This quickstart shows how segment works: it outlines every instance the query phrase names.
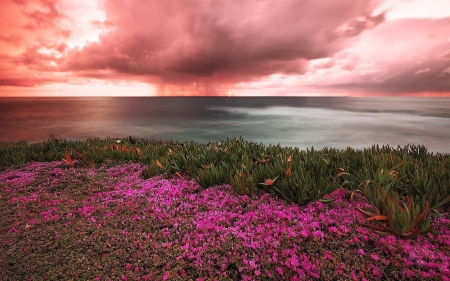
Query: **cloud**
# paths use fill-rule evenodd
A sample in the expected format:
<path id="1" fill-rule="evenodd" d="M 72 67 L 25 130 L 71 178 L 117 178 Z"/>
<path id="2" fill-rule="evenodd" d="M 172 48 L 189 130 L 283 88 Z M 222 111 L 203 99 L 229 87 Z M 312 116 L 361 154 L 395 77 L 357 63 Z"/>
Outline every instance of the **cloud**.
<path id="1" fill-rule="evenodd" d="M 0 14 L 2 21 L 0 24 L 1 35 L 0 36 L 0 72 L 1 78 L 0 85 L 7 86 L 7 85 L 19 87 L 32 87 L 64 80 L 62 74 L 58 73 L 59 69 L 58 65 L 64 60 L 64 55 L 68 48 L 64 41 L 72 34 L 67 23 L 67 17 L 64 12 L 64 8 L 59 0 L 31 0 L 27 1 L 15 0 L 2 1 L 2 10 Z"/>
<path id="2" fill-rule="evenodd" d="M 443 77 L 447 75 L 450 75 L 450 67 L 446 68 L 437 76 L 441 77 L 441 76 Z"/>
<path id="3" fill-rule="evenodd" d="M 384 22 L 385 18 L 385 14 L 384 12 L 374 16 L 370 16 L 360 17 L 349 22 L 338 29 L 340 31 L 344 34 L 351 37 L 356 36 L 360 34 L 364 31 L 368 29 L 372 28 L 378 25 L 383 22 Z"/>
<path id="4" fill-rule="evenodd" d="M 450 49 L 447 50 L 443 52 L 439 55 L 439 58 L 443 60 L 450 60 Z"/>
<path id="5" fill-rule="evenodd" d="M 29 11 L 24 12 L 28 19 L 29 23 L 25 26 L 32 30 L 38 29 L 43 27 L 46 28 L 52 28 L 57 27 L 60 20 L 64 18 L 64 14 L 60 13 L 57 7 L 59 0 L 41 0 L 37 1 L 30 1 L 40 5 L 39 6 L 29 5 Z M 26 5 L 21 1 L 14 1 L 22 5 Z"/>
<path id="6" fill-rule="evenodd" d="M 356 39 L 353 45 L 334 56 L 335 66 L 318 76 L 321 80 L 311 78 L 302 85 L 321 85 L 324 89 L 346 91 L 359 94 L 370 93 L 398 94 L 428 92 L 450 92 L 450 80 L 445 75 L 450 65 L 450 61 L 443 59 L 450 48 L 450 44 L 448 40 L 448 26 L 450 26 L 450 17 L 438 19 L 403 19 L 384 22 L 376 28 L 366 32 Z M 347 68 L 347 72 L 340 71 Z"/>
<path id="7" fill-rule="evenodd" d="M 12 35 L 14 34 L 8 35 L 6 35 L 0 34 L 0 41 L 5 42 L 3 43 L 9 44 L 14 46 L 18 46 L 23 42 L 23 38 L 17 35 Z"/>
<path id="8" fill-rule="evenodd" d="M 12 78 L 6 79 L 0 78 L 0 86 L 6 86 L 25 87 L 34 87 L 37 85 L 48 83 L 50 81 L 47 79 L 31 79 L 27 77 L 25 78 Z"/>
<path id="9" fill-rule="evenodd" d="M 209 84 L 222 84 L 259 79 L 273 74 L 302 75 L 308 70 L 309 60 L 328 57 L 345 48 L 349 39 L 359 35 L 365 30 L 373 28 L 383 22 L 384 14 L 374 15 L 375 1 L 340 0 L 331 2 L 286 0 L 244 1 L 231 0 L 215 1 L 204 0 L 194 1 L 175 0 L 161 1 L 138 1 L 112 0 L 106 2 L 106 22 L 110 31 L 101 35 L 99 42 L 93 42 L 80 49 L 70 50 L 66 66 L 67 71 L 93 72 L 107 69 L 113 70 L 119 75 L 139 76 L 141 80 L 158 81 L 163 85 L 167 84 L 184 86 L 194 83 Z"/>
<path id="10" fill-rule="evenodd" d="M 427 69 L 423 69 L 417 70 L 417 71 L 412 74 L 415 75 L 428 72 L 430 71 L 430 68 L 425 68 Z"/>
<path id="11" fill-rule="evenodd" d="M 319 69 L 330 68 L 334 66 L 335 65 L 335 61 L 331 58 L 328 58 L 324 60 L 323 59 L 319 59 L 320 62 L 312 64 L 315 69 Z"/>
<path id="12" fill-rule="evenodd" d="M 155 85 L 161 94 L 192 95 L 210 95 L 227 93 L 284 94 L 332 94 L 336 91 L 343 94 L 385 93 L 390 94 L 429 92 L 450 92 L 450 43 L 448 32 L 450 17 L 430 18 L 408 18 L 389 20 L 394 12 L 398 19 L 404 0 L 393 1 L 401 5 L 391 8 L 378 0 L 365 1 L 343 0 L 327 1 L 305 0 L 220 0 L 154 0 L 140 1 L 118 0 L 4 0 L 0 12 L 0 86 L 36 87 L 58 83 L 118 83 L 125 82 Z"/>

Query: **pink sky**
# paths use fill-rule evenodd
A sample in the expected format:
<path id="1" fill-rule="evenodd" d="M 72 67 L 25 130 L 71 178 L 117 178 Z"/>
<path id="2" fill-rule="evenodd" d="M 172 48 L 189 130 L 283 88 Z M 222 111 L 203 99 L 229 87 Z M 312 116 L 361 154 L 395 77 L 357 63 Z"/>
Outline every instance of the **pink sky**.
<path id="1" fill-rule="evenodd" d="M 0 96 L 47 95 L 65 96 L 70 95 L 146 96 L 159 95 L 245 95 L 250 96 L 273 95 L 345 95 L 450 95 L 450 0 L 402 0 L 370 1 L 340 0 L 328 1 L 306 0 L 164 0 L 2 0 L 0 6 Z"/>

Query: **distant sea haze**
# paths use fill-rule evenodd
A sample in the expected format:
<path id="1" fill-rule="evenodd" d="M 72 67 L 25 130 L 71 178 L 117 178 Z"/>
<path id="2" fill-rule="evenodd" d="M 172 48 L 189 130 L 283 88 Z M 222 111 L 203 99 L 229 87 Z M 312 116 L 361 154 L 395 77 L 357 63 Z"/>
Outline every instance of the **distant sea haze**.
<path id="1" fill-rule="evenodd" d="M 366 148 L 376 144 L 393 146 L 411 144 L 423 144 L 432 152 L 450 153 L 450 98 L 384 97 L 369 98 L 329 97 L 129 97 L 76 97 L 70 98 L 48 97 L 30 98 L 0 98 L 0 141 L 9 142 L 26 141 L 32 143 L 52 139 L 85 140 L 89 138 L 119 138 L 131 136 L 155 141 L 192 141 L 204 143 L 242 136 L 245 140 L 266 144 L 280 144 L 284 146 L 295 146 L 301 149 L 329 147 L 343 149 L 350 147 L 358 149 Z"/>

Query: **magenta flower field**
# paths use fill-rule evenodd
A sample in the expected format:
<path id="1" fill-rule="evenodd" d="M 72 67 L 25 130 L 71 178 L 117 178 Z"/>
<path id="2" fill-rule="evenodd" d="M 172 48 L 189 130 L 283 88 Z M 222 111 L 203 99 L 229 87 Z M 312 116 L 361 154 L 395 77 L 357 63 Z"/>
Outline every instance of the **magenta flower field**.
<path id="1" fill-rule="evenodd" d="M 145 180 L 140 176 L 144 165 L 136 163 L 120 164 L 108 163 L 96 168 L 71 167 L 60 162 L 39 163 L 35 162 L 0 172 L 0 280 L 260 280 L 450 280 L 450 222 L 449 213 L 433 214 L 434 229 L 426 235 L 413 240 L 405 240 L 392 236 L 380 236 L 364 226 L 365 219 L 356 209 L 370 206 L 365 198 L 357 193 L 351 202 L 348 192 L 343 187 L 326 197 L 335 200 L 329 203 L 312 202 L 304 206 L 288 204 L 268 194 L 258 193 L 251 197 L 234 194 L 230 185 L 223 185 L 202 189 L 192 180 L 185 178 L 166 179 L 160 176 Z"/>

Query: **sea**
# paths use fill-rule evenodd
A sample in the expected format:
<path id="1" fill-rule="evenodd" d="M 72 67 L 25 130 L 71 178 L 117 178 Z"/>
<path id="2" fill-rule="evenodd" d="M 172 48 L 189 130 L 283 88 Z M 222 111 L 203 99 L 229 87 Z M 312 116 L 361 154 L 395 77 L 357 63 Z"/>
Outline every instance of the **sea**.
<path id="1" fill-rule="evenodd" d="M 325 147 L 341 149 L 347 148 L 362 149 L 377 145 L 404 146 L 408 144 L 425 145 L 430 152 L 450 153 L 450 98 L 424 97 L 217 97 L 12 97 L 1 97 L 0 102 L 0 142 L 17 142 L 24 141 L 32 143 L 58 139 L 75 140 L 85 140 L 89 138 L 122 138 L 130 136 L 140 139 L 159 141 L 190 141 L 205 143 L 240 137 L 247 141 L 273 145 L 320 149 Z"/>

